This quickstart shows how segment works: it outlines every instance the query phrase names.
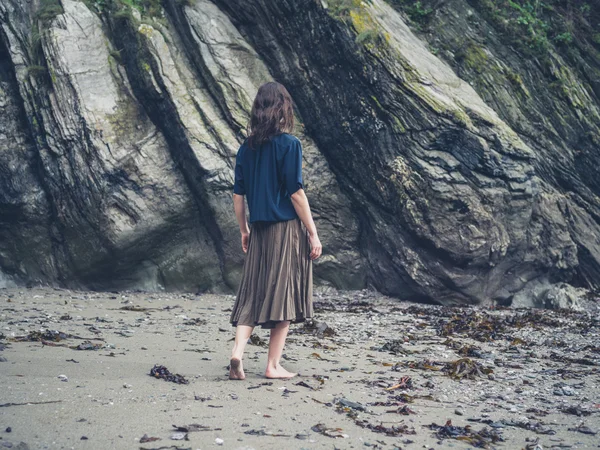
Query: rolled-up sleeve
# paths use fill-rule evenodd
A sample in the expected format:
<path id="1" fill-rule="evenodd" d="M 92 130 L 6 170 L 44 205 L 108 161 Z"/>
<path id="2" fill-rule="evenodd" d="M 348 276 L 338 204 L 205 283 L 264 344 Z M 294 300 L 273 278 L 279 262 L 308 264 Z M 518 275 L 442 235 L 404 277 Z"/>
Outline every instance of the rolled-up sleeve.
<path id="1" fill-rule="evenodd" d="M 234 186 L 233 193 L 241 195 L 245 195 L 245 189 L 242 166 L 240 159 L 240 153 L 239 150 L 236 156 L 236 160 L 234 176 Z"/>
<path id="2" fill-rule="evenodd" d="M 284 159 L 283 166 L 284 181 L 287 192 L 290 196 L 303 187 L 302 170 L 302 147 L 300 141 L 296 139 L 291 145 Z"/>

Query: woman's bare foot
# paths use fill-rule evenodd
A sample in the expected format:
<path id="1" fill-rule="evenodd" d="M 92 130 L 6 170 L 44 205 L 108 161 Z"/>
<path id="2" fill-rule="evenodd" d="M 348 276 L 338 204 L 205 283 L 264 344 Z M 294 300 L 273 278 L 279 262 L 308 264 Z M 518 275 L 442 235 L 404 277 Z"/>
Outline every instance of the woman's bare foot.
<path id="1" fill-rule="evenodd" d="M 236 358 L 231 358 L 230 363 L 230 374 L 229 379 L 234 380 L 241 380 L 245 379 L 245 373 L 244 373 L 241 360 Z"/>
<path id="2" fill-rule="evenodd" d="M 276 367 L 268 366 L 265 372 L 266 378 L 273 378 L 286 379 L 291 378 L 297 375 L 297 373 L 292 373 L 288 371 L 278 364 Z"/>

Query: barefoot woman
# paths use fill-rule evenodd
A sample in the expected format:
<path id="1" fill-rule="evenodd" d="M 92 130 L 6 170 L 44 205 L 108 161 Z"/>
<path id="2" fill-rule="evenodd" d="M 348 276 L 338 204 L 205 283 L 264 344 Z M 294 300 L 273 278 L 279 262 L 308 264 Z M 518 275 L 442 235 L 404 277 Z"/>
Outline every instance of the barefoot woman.
<path id="1" fill-rule="evenodd" d="M 279 364 L 290 323 L 302 322 L 313 316 L 312 293 L 312 261 L 321 255 L 322 248 L 303 187 L 302 174 L 302 149 L 300 141 L 292 135 L 294 120 L 291 96 L 282 84 L 270 82 L 260 86 L 252 107 L 248 137 L 237 151 L 233 200 L 235 212 L 241 233 L 242 250 L 246 253 L 241 281 L 230 319 L 232 325 L 237 327 L 230 365 L 230 379 L 245 379 L 242 360 L 245 345 L 255 326 L 270 329 L 268 360 L 265 376 L 269 378 L 290 378 L 297 374 L 288 372 Z M 250 229 L 246 219 L 244 195 L 248 202 Z"/>

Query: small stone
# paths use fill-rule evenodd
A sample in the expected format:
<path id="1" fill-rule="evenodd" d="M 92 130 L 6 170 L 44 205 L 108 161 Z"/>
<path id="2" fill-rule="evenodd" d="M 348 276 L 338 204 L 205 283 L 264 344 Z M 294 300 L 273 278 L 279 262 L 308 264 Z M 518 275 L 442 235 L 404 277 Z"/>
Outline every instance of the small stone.
<path id="1" fill-rule="evenodd" d="M 455 411 L 456 416 L 457 415 L 462 416 L 463 414 L 463 412 L 461 410 L 457 409 Z"/>
<path id="2" fill-rule="evenodd" d="M 224 440 L 220 438 L 216 438 L 215 441 L 216 444 L 218 445 L 222 445 L 224 444 Z"/>
<path id="3" fill-rule="evenodd" d="M 12 428 L 11 427 L 7 427 L 5 431 L 5 432 L 9 433 L 12 432 Z"/>
<path id="4" fill-rule="evenodd" d="M 59 379 L 64 382 L 68 382 L 68 377 L 66 375 L 62 374 L 58 376 Z"/>

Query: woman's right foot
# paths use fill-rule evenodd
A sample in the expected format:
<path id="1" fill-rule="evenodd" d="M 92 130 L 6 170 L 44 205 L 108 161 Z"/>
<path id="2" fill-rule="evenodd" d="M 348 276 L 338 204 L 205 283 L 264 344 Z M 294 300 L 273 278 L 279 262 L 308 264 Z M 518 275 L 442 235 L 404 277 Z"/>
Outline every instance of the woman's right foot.
<path id="1" fill-rule="evenodd" d="M 292 373 L 288 371 L 278 364 L 276 367 L 267 367 L 265 374 L 266 378 L 288 379 L 293 377 L 297 375 L 297 373 Z"/>
<path id="2" fill-rule="evenodd" d="M 245 373 L 244 373 L 241 360 L 236 358 L 231 358 L 230 363 L 230 372 L 229 379 L 234 380 L 241 380 L 245 379 Z"/>

